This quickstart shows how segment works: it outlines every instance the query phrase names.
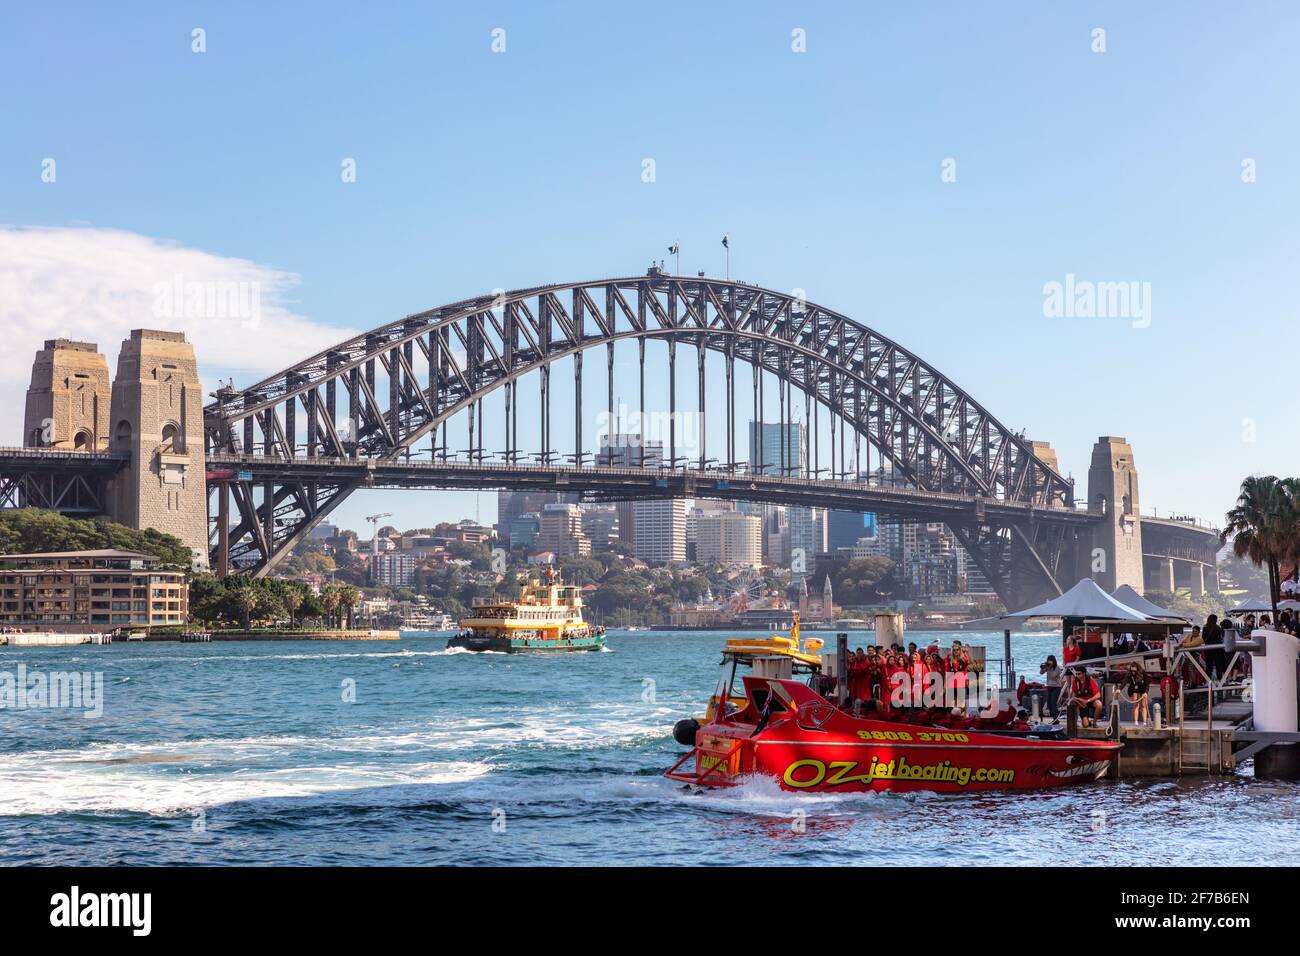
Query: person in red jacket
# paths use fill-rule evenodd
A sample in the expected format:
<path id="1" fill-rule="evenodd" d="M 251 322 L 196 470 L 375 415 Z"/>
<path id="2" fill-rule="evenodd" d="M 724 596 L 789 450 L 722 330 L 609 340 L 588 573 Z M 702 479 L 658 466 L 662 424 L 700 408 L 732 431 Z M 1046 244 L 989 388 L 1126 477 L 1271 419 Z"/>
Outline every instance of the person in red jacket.
<path id="1" fill-rule="evenodd" d="M 954 674 L 953 684 L 955 689 L 964 690 L 967 685 L 967 676 L 969 664 L 966 654 L 959 642 L 954 642 L 954 646 L 948 657 L 947 671 Z"/>
<path id="2" fill-rule="evenodd" d="M 892 652 L 888 654 L 883 668 L 884 682 L 882 693 L 885 711 L 891 709 L 893 694 L 902 679 L 900 676 L 906 672 L 902 662 L 902 655 L 898 652 Z"/>
<path id="3" fill-rule="evenodd" d="M 869 647 L 866 660 L 865 675 L 867 697 L 874 702 L 874 709 L 879 710 L 879 703 L 881 696 L 881 689 L 883 681 L 882 668 L 882 659 L 876 646 Z"/>
<path id="4" fill-rule="evenodd" d="M 848 694 L 851 701 L 858 701 L 862 699 L 862 688 L 865 653 L 860 648 L 850 652 L 848 656 L 847 667 Z"/>
<path id="5" fill-rule="evenodd" d="M 1101 717 L 1103 709 L 1100 688 L 1095 679 L 1081 667 L 1073 673 L 1071 680 L 1072 697 L 1077 705 L 1083 727 L 1092 726 L 1093 722 Z"/>
<path id="6" fill-rule="evenodd" d="M 1065 643 L 1063 651 L 1063 657 L 1064 663 L 1067 667 L 1071 664 L 1079 660 L 1081 656 L 1081 649 L 1075 638 L 1072 635 L 1067 637 Z"/>

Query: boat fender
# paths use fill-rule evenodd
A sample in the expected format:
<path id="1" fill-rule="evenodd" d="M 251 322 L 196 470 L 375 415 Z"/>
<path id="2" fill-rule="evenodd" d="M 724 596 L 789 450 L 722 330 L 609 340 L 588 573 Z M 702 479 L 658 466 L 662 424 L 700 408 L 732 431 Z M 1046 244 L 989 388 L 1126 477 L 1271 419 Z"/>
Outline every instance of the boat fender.
<path id="1" fill-rule="evenodd" d="M 675 741 L 683 746 L 694 747 L 696 742 L 696 736 L 699 729 L 699 722 L 693 718 L 684 718 L 676 723 L 673 728 L 673 736 Z"/>

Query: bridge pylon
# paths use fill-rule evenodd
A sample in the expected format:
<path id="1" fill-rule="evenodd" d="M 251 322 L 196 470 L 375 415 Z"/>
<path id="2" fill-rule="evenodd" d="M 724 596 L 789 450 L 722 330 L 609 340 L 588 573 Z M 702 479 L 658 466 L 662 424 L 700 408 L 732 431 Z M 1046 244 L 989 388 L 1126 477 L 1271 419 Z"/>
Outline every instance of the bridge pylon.
<path id="1" fill-rule="evenodd" d="M 208 566 L 208 529 L 203 399 L 194 350 L 181 332 L 135 329 L 121 345 L 111 399 L 109 450 L 129 455 L 129 464 L 112 479 L 109 511 L 114 520 L 136 528 L 150 528 L 179 537 L 193 552 L 196 565 Z"/>
<path id="2" fill-rule="evenodd" d="M 23 433 L 23 446 L 101 452 L 107 448 L 109 433 L 110 386 L 107 362 L 94 343 L 60 339 L 45 340 L 43 349 L 37 352 L 26 397 Z"/>
<path id="3" fill-rule="evenodd" d="M 1080 554 L 1079 577 L 1090 576 L 1108 592 L 1126 584 L 1141 594 L 1144 590 L 1142 530 L 1139 503 L 1138 477 L 1131 445 L 1123 437 L 1101 436 L 1094 445 L 1088 476 L 1088 512 L 1102 518 L 1091 529 L 1091 548 Z"/>

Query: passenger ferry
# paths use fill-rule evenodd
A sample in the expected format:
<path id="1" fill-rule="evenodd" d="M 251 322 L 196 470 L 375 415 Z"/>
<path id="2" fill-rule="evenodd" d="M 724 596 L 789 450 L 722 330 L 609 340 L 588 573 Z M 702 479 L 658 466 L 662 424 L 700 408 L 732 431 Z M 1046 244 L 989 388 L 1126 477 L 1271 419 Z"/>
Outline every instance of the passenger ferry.
<path id="1" fill-rule="evenodd" d="M 694 787 L 731 787 L 752 776 L 773 777 L 782 789 L 795 792 L 847 792 L 883 790 L 956 792 L 1050 788 L 1093 781 L 1104 775 L 1122 746 L 1117 742 L 1066 737 L 1064 731 L 1017 728 L 1013 711 L 988 716 L 912 708 L 861 714 L 842 704 L 833 679 L 824 676 L 819 641 L 800 642 L 797 620 L 789 638 L 728 640 L 723 653 L 723 671 L 701 722 L 687 717 L 672 728 L 675 741 L 691 748 L 664 776 Z M 832 654 L 837 673 L 843 672 Z"/>
<path id="2" fill-rule="evenodd" d="M 447 647 L 480 652 L 516 653 L 558 653 L 602 650 L 605 643 L 605 627 L 588 625 L 583 619 L 581 589 L 575 585 L 566 585 L 554 571 L 548 568 L 543 581 L 530 581 L 524 587 L 518 601 L 491 600 L 476 602 L 468 615 L 460 621 L 461 632 L 449 640 Z"/>

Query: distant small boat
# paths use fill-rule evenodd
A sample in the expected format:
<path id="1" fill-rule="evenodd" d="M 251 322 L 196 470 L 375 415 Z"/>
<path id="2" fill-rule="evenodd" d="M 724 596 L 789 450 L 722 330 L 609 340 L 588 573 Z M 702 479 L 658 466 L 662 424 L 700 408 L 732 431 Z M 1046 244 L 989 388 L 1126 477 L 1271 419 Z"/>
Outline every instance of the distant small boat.
<path id="1" fill-rule="evenodd" d="M 428 636 L 442 632 L 446 632 L 454 629 L 456 625 L 454 620 L 447 614 L 428 614 L 418 613 L 411 615 L 400 629 L 400 636 Z"/>

